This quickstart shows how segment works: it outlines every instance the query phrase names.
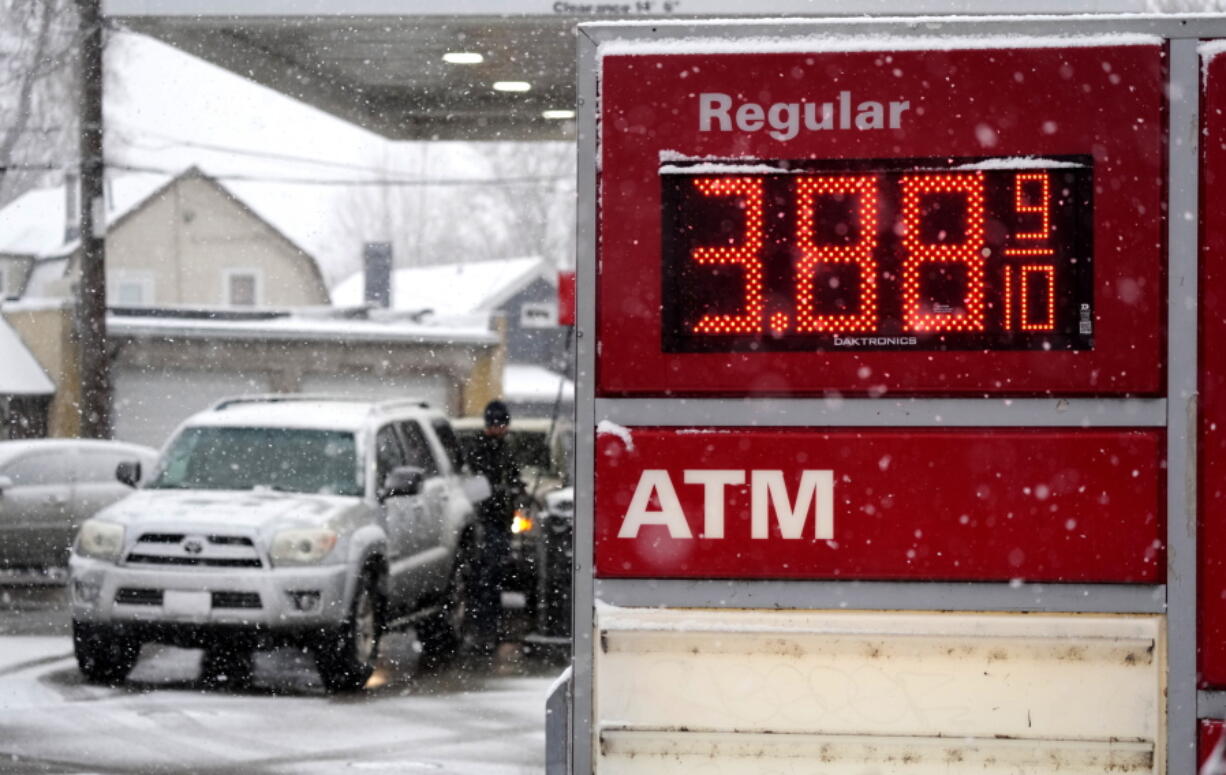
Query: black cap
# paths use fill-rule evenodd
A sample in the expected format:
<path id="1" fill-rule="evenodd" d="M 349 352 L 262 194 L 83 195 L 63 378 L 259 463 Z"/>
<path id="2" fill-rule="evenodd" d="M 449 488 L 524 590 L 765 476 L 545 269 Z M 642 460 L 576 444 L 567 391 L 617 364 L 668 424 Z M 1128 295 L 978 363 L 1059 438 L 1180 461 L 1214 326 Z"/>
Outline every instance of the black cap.
<path id="1" fill-rule="evenodd" d="M 506 404 L 499 400 L 493 400 L 488 403 L 484 410 L 484 421 L 486 426 L 495 426 L 504 427 L 510 425 L 510 413 Z"/>

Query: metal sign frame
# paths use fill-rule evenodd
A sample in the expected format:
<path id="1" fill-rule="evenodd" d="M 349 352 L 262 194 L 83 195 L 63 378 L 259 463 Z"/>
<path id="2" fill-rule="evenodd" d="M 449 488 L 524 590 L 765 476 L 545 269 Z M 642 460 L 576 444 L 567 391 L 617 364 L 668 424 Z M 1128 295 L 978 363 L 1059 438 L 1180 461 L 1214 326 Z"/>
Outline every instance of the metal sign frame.
<path id="1" fill-rule="evenodd" d="M 1226 37 L 1226 16 L 1104 16 L 1096 17 L 978 17 L 811 20 L 779 20 L 712 25 L 682 21 L 581 25 L 578 41 L 579 72 L 577 445 L 574 574 L 574 669 L 571 710 L 571 771 L 593 771 L 593 634 L 595 601 L 628 606 L 799 608 L 849 608 L 867 610 L 1018 611 L 1166 614 L 1168 635 L 1166 772 L 1195 772 L 1197 717 L 1226 715 L 1226 691 L 1197 691 L 1196 616 L 1196 448 L 1198 217 L 1167 218 L 1167 398 L 902 399 L 652 399 L 595 397 L 597 195 L 598 191 L 598 48 L 604 42 L 758 38 L 788 39 L 821 35 L 880 37 L 1147 34 L 1168 39 L 1168 213 L 1198 214 L 1201 39 Z M 593 574 L 595 428 L 601 420 L 631 426 L 799 426 L 927 428 L 940 427 L 1163 428 L 1166 432 L 1167 582 L 1159 585 L 806 581 L 596 580 Z"/>

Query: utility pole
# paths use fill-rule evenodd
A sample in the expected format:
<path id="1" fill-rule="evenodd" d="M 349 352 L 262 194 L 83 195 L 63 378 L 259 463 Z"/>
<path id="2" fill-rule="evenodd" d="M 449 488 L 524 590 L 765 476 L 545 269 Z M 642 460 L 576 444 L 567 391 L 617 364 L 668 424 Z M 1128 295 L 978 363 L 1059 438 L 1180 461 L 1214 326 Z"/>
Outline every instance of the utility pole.
<path id="1" fill-rule="evenodd" d="M 79 82 L 80 273 L 77 297 L 75 325 L 80 356 L 80 436 L 87 438 L 109 438 L 111 434 L 111 416 L 109 361 L 106 327 L 105 215 L 103 204 L 104 170 L 103 147 L 103 28 L 100 0 L 76 0 L 80 35 Z"/>

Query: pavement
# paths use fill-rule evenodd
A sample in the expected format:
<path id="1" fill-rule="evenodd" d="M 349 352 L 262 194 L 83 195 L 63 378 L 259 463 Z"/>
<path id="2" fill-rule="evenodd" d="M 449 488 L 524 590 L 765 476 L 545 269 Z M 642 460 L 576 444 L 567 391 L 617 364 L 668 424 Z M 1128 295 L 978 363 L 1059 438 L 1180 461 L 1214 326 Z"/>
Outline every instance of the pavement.
<path id="1" fill-rule="evenodd" d="M 147 644 L 137 666 L 124 684 L 112 687 L 85 683 L 73 659 L 63 587 L 45 584 L 0 587 L 0 773 L 50 773 L 60 775 L 155 773 L 159 775 L 277 775 L 349 772 L 425 772 L 517 775 L 543 772 L 545 759 L 545 702 L 547 691 L 562 668 L 558 663 L 528 656 L 514 643 L 503 643 L 492 663 L 457 663 L 430 670 L 419 665 L 419 647 L 412 631 L 389 634 L 384 640 L 379 668 L 362 693 L 330 696 L 323 690 L 310 657 L 293 648 L 258 653 L 252 685 L 241 689 L 216 689 L 199 681 L 200 651 Z"/>

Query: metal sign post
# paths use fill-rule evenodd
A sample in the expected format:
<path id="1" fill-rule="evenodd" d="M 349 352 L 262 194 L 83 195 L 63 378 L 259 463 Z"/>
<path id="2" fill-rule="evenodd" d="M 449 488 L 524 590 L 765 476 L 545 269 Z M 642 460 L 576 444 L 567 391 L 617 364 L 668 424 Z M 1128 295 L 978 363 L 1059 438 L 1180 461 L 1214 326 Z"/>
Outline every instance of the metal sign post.
<path id="1" fill-rule="evenodd" d="M 1199 155 L 1200 130 L 1217 131 L 1213 38 L 1226 38 L 1226 19 L 1204 17 L 1013 18 L 583 25 L 580 38 L 580 224 L 572 769 L 576 772 L 780 772 L 1077 771 L 1193 772 L 1198 719 L 1222 718 L 1226 702 L 1212 684 L 1198 693 L 1199 669 L 1215 684 L 1216 650 L 1197 665 L 1197 384 L 1218 389 L 1214 357 L 1198 373 L 1198 304 L 1216 292 L 1212 250 L 1199 277 L 1198 252 L 1220 228 L 1199 215 L 1199 180 L 1214 181 L 1220 154 Z M 1203 627 L 1218 624 L 1217 588 L 1201 591 Z M 1202 450 L 1215 461 L 1215 426 L 1201 425 Z"/>

